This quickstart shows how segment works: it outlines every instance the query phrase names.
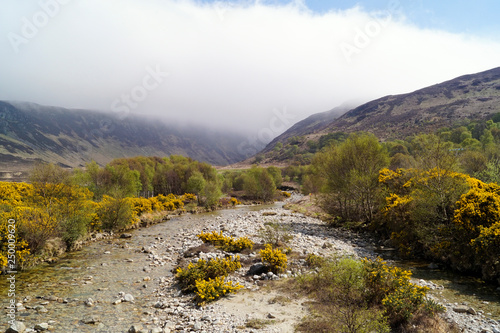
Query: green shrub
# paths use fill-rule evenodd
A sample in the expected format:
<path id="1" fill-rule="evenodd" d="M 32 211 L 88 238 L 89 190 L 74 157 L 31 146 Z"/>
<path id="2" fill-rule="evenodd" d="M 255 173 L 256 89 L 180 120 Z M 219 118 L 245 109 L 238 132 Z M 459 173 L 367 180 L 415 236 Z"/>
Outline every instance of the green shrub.
<path id="1" fill-rule="evenodd" d="M 317 268 L 321 267 L 325 264 L 326 260 L 325 258 L 314 254 L 309 254 L 306 258 L 306 262 L 309 267 L 313 268 Z"/>
<path id="2" fill-rule="evenodd" d="M 267 222 L 263 228 L 259 230 L 259 236 L 265 244 L 269 244 L 275 247 L 284 247 L 294 237 L 290 233 L 291 229 L 290 226 L 284 224 L 280 224 L 276 222 Z"/>
<path id="3" fill-rule="evenodd" d="M 380 257 L 375 260 L 363 260 L 364 268 L 366 272 L 367 287 L 369 299 L 373 302 L 382 304 L 386 310 L 386 315 L 393 326 L 402 325 L 410 321 L 413 316 L 418 313 L 425 312 L 430 316 L 445 309 L 436 303 L 429 300 L 425 297 L 429 288 L 418 286 L 410 282 L 411 272 L 397 267 L 387 265 Z"/>
<path id="4" fill-rule="evenodd" d="M 390 329 L 382 310 L 376 306 L 370 306 L 366 299 L 366 275 L 362 262 L 347 258 L 343 258 L 336 260 L 325 260 L 319 267 L 317 274 L 309 274 L 303 275 L 299 278 L 300 286 L 306 294 L 315 298 L 312 311 L 317 315 L 305 318 L 299 326 L 298 331 L 303 332 L 344 332 L 355 333 L 364 332 L 369 333 L 373 332 L 388 333 Z M 315 259 L 320 258 L 315 255 Z"/>
<path id="5" fill-rule="evenodd" d="M 102 230 L 121 230 L 131 225 L 137 221 L 137 216 L 132 202 L 127 198 L 116 199 L 106 195 L 104 195 L 102 201 L 97 206 L 96 212 L 101 223 Z"/>

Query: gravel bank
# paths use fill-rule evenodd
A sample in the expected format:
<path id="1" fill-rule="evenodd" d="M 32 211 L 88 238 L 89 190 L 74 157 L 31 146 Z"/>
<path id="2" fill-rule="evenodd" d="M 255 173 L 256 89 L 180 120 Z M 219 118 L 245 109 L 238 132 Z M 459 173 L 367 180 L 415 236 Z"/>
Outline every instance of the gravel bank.
<path id="1" fill-rule="evenodd" d="M 165 332 L 179 331 L 184 332 L 194 331 L 199 332 L 291 332 L 294 324 L 307 313 L 302 300 L 296 300 L 280 307 L 273 303 L 268 292 L 259 287 L 263 280 L 270 279 L 286 278 L 306 271 L 304 259 L 300 259 L 290 265 L 294 268 L 279 276 L 247 276 L 248 266 L 235 273 L 231 279 L 245 286 L 244 296 L 237 295 L 201 308 L 196 306 L 191 302 L 192 296 L 181 295 L 175 287 L 173 276 L 164 278 L 155 292 L 157 299 L 150 321 L 159 323 Z M 183 255 L 188 249 L 199 246 L 203 243 L 195 236 L 201 232 L 220 231 L 235 237 L 247 236 L 255 242 L 260 242 L 259 231 L 268 222 L 279 223 L 287 226 L 294 238 L 288 243 L 293 250 L 305 255 L 312 253 L 322 256 L 344 255 L 360 258 L 375 258 L 375 241 L 365 238 L 360 238 L 356 234 L 326 227 L 322 221 L 280 208 L 232 215 L 227 218 L 215 218 L 193 229 L 183 230 L 179 233 L 180 245 L 175 247 L 159 241 L 154 242 L 146 250 L 148 259 L 152 268 L 162 264 L 162 255 L 175 260 Z M 446 320 L 456 323 L 464 332 L 493 333 L 500 332 L 500 324 L 483 313 L 479 313 L 466 305 L 445 303 L 447 311 L 443 316 Z M 253 318 L 263 321 L 271 317 L 274 321 L 261 329 L 244 327 Z M 217 250 L 212 253 L 201 253 L 187 259 L 195 261 L 200 258 L 230 255 Z M 443 287 L 423 280 L 414 280 L 417 284 L 426 285 L 432 289 L 439 289 Z M 242 261 L 250 261 L 256 258 L 256 252 L 242 257 Z"/>
<path id="2" fill-rule="evenodd" d="M 77 314 L 75 319 L 68 319 L 67 323 L 77 322 L 78 330 L 66 329 L 65 332 L 123 332 L 127 330 L 112 328 L 111 313 L 118 313 L 122 316 L 127 316 L 127 311 L 137 311 L 140 319 L 127 331 L 152 333 L 165 332 L 292 332 L 295 324 L 308 314 L 304 299 L 288 299 L 265 287 L 266 281 L 272 279 L 282 279 L 306 272 L 305 260 L 299 258 L 289 261 L 289 270 L 283 275 L 247 275 L 248 266 L 257 259 L 257 251 L 241 256 L 242 262 L 251 263 L 234 274 L 230 278 L 246 287 L 235 294 L 203 307 L 196 306 L 192 301 L 192 295 L 182 295 L 175 284 L 172 270 L 188 250 L 203 243 L 195 236 L 203 231 L 207 232 L 223 230 L 226 235 L 237 237 L 247 236 L 257 243 L 261 241 L 259 231 L 268 221 L 288 227 L 292 238 L 288 244 L 294 251 L 304 255 L 314 253 L 321 256 L 344 255 L 360 258 L 375 258 L 375 241 L 367 237 L 362 237 L 350 232 L 326 227 L 322 221 L 280 208 L 274 208 L 257 211 L 241 212 L 237 210 L 220 215 L 187 215 L 166 223 L 168 234 L 154 234 L 154 227 L 144 230 L 140 238 L 135 231 L 131 232 L 132 242 L 112 244 L 102 249 L 104 254 L 97 260 L 102 270 L 111 270 L 118 265 L 128 268 L 121 285 L 111 281 L 109 276 L 100 276 L 97 267 L 84 273 L 80 280 L 69 282 L 79 284 L 81 290 L 95 290 L 80 300 L 65 299 L 63 295 L 40 295 L 40 298 L 24 299 L 17 304 L 18 310 L 27 315 L 25 332 L 33 332 L 46 330 L 59 331 L 63 320 L 59 309 L 74 308 Z M 464 332 L 483 333 L 500 333 L 500 323 L 487 314 L 477 311 L 466 304 L 453 304 L 443 301 L 448 310 L 442 317 L 458 324 Z M 229 255 L 217 250 L 206 253 L 195 253 L 184 259 L 193 261 L 203 258 Z M 419 284 L 428 286 L 432 289 L 439 290 L 444 287 L 423 280 L 416 280 Z M 119 252 L 124 252 L 118 260 L 108 260 L 109 253 Z M 44 315 L 48 307 L 50 317 L 43 319 Z M 129 280 L 134 283 L 127 288 L 124 283 Z M 105 288 L 101 288 L 104 281 L 110 284 Z M 256 323 L 265 324 L 260 329 Z M 87 315 L 90 310 L 97 314 Z M 94 270 L 93 277 L 88 274 Z"/>

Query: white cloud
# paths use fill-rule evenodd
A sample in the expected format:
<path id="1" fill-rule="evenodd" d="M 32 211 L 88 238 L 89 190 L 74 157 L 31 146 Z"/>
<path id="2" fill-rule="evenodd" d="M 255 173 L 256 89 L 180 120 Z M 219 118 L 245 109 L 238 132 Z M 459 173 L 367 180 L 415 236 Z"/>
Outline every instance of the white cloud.
<path id="1" fill-rule="evenodd" d="M 30 101 L 49 105 L 110 110 L 116 100 L 123 101 L 123 94 L 135 93 L 130 110 L 137 113 L 156 113 L 168 118 L 254 133 L 269 126 L 274 116 L 273 110 L 286 107 L 288 113 L 296 116 L 296 121 L 314 113 L 328 110 L 346 101 L 372 99 L 385 95 L 407 92 L 465 74 L 489 69 L 500 65 L 500 42 L 473 36 L 419 29 L 399 15 L 405 8 L 392 8 L 376 13 L 369 13 L 360 8 L 317 14 L 305 8 L 301 0 L 285 6 L 272 5 L 251 1 L 236 3 L 219 2 L 207 4 L 185 0 L 107 0 L 52 0 L 28 1 L 18 5 L 18 0 L 6 0 L 2 7 L 11 9 L 0 13 L 0 99 Z M 23 37 L 24 18 L 34 24 L 34 14 L 48 12 L 40 7 L 41 3 L 58 5 L 45 25 L 42 20 L 36 34 L 17 46 L 19 53 L 12 45 L 12 34 Z M 156 67 L 168 74 L 154 87 L 148 76 Z"/>

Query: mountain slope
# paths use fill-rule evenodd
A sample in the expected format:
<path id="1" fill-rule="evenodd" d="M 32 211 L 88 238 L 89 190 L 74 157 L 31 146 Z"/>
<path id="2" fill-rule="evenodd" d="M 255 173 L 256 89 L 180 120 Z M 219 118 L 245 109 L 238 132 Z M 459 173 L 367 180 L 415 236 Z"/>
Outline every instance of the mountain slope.
<path id="1" fill-rule="evenodd" d="M 246 164 L 256 163 L 258 157 L 259 164 L 268 165 L 308 164 L 314 153 L 333 140 L 341 140 L 345 137 L 344 133 L 350 133 L 360 131 L 365 131 L 373 133 L 382 140 L 404 139 L 412 135 L 420 133 L 431 133 L 440 128 L 453 126 L 471 121 L 483 121 L 491 118 L 493 114 L 500 113 L 500 67 L 475 74 L 466 75 L 406 94 L 386 96 L 366 103 L 352 109 L 337 118 L 337 112 L 330 111 L 316 114 L 296 124 L 276 138 L 254 157 L 246 160 Z"/>
<path id="2" fill-rule="evenodd" d="M 214 132 L 204 129 L 187 129 L 165 124 L 157 119 L 146 119 L 131 115 L 124 117 L 117 114 L 85 110 L 71 110 L 28 103 L 10 102 L 0 101 L 0 166 L 3 171 L 15 171 L 32 163 L 36 160 L 41 160 L 71 167 L 82 166 L 93 159 L 102 165 L 115 158 L 141 155 L 148 156 L 166 156 L 172 154 L 185 155 L 197 160 L 204 161 L 217 165 L 225 165 L 247 158 L 237 148 L 239 143 L 246 139 L 241 136 Z"/>
<path id="3" fill-rule="evenodd" d="M 297 136 L 305 137 L 304 143 L 308 140 L 316 140 L 322 136 L 334 132 L 346 132 L 367 131 L 375 134 L 382 139 L 391 139 L 404 138 L 410 135 L 423 132 L 429 133 L 440 127 L 449 126 L 464 120 L 480 120 L 500 111 L 500 67 L 475 74 L 466 75 L 410 93 L 383 97 L 369 102 L 352 109 L 338 118 L 333 111 L 315 114 L 293 126 L 266 146 L 263 151 L 265 153 L 270 152 L 279 141 L 285 145 L 290 137 Z"/>
<path id="4" fill-rule="evenodd" d="M 319 132 L 325 133 L 337 131 L 351 132 L 358 131 L 369 131 L 382 138 L 402 138 L 420 132 L 430 132 L 440 127 L 449 126 L 462 120 L 478 120 L 500 111 L 500 67 L 476 74 L 463 76 L 407 94 L 388 96 L 366 103 L 348 112 L 326 125 Z"/>
<path id="5" fill-rule="evenodd" d="M 325 124 L 330 122 L 352 108 L 352 106 L 348 104 L 344 104 L 331 110 L 324 112 L 314 114 L 299 122 L 295 124 L 286 131 L 274 139 L 264 148 L 263 153 L 267 152 L 273 149 L 278 142 L 285 143 L 289 139 L 293 137 L 300 136 L 304 136 L 315 132 L 324 128 Z"/>

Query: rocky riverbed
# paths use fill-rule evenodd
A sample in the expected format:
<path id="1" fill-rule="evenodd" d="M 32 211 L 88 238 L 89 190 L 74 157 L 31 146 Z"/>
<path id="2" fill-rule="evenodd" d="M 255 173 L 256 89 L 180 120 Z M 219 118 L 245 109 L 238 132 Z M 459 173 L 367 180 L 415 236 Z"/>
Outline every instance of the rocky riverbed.
<path id="1" fill-rule="evenodd" d="M 36 278 L 30 279 L 31 285 L 23 289 L 24 297 L 18 300 L 18 320 L 23 321 L 24 332 L 44 331 L 69 332 L 292 332 L 295 324 L 308 314 L 304 299 L 295 299 L 279 293 L 266 286 L 270 280 L 284 279 L 307 272 L 304 257 L 311 252 L 321 256 L 346 255 L 361 258 L 375 258 L 376 242 L 368 237 L 361 237 L 344 230 L 327 228 L 322 221 L 275 206 L 262 210 L 243 209 L 205 214 L 183 216 L 150 228 L 132 231 L 132 238 L 111 240 L 95 248 L 88 266 L 68 270 L 73 274 L 59 280 L 53 276 L 55 287 L 49 290 L 35 286 Z M 293 238 L 289 241 L 289 245 L 297 255 L 289 263 L 289 270 L 280 276 L 269 274 L 248 274 L 248 267 L 258 260 L 256 251 L 241 256 L 241 261 L 248 264 L 229 278 L 246 287 L 235 294 L 201 308 L 192 303 L 193 295 L 183 295 L 176 286 L 172 270 L 180 260 L 194 261 L 204 258 L 229 255 L 215 249 L 200 252 L 191 250 L 203 244 L 196 236 L 201 232 L 221 231 L 235 237 L 247 236 L 258 244 L 261 240 L 261 230 L 267 223 L 274 223 L 284 227 Z M 500 319 L 464 304 L 450 303 L 443 299 L 439 299 L 447 308 L 444 318 L 457 324 L 465 332 L 500 333 Z M 418 284 L 426 285 L 436 291 L 436 298 L 443 287 L 424 280 L 415 280 Z"/>

